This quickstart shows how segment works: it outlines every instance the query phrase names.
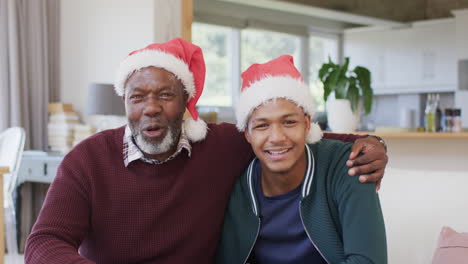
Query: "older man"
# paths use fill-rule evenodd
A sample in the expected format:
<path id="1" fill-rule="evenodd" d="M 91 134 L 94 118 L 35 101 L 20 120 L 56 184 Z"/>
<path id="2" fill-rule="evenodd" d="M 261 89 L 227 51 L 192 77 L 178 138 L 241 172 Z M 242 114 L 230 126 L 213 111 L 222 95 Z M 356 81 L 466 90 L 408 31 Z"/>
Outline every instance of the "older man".
<path id="1" fill-rule="evenodd" d="M 116 92 L 124 98 L 129 125 L 120 128 L 101 132 L 80 143 L 65 157 L 50 188 L 38 219 L 28 240 L 25 255 L 26 263 L 194 263 L 211 263 L 219 240 L 224 213 L 233 183 L 254 156 L 249 145 L 232 124 L 206 124 L 199 120 L 195 105 L 203 90 L 205 74 L 205 67 L 201 48 L 180 39 L 174 39 L 165 43 L 150 45 L 143 49 L 132 52 L 120 65 L 115 84 Z M 367 180 L 376 181 L 381 179 L 387 158 L 382 145 L 376 139 L 368 138 L 356 144 L 355 153 L 362 151 L 367 154 L 353 160 L 358 165 L 363 158 L 371 163 L 372 171 L 379 170 Z M 193 118 L 185 121 L 181 120 L 186 107 Z M 370 167 L 354 167 L 357 173 Z"/>

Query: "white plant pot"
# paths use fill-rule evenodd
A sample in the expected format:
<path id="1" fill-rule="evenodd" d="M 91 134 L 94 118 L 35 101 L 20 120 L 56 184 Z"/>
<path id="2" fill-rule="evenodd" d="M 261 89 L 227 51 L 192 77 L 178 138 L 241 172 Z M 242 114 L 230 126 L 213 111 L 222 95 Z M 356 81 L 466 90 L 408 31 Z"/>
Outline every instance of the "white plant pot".
<path id="1" fill-rule="evenodd" d="M 352 111 L 350 101 L 346 99 L 336 99 L 332 98 L 329 100 L 327 100 L 326 109 L 327 107 L 327 114 L 328 124 L 332 132 L 339 133 L 350 133 L 356 131 L 358 127 L 360 115 L 359 114 L 359 109 L 354 114 Z"/>

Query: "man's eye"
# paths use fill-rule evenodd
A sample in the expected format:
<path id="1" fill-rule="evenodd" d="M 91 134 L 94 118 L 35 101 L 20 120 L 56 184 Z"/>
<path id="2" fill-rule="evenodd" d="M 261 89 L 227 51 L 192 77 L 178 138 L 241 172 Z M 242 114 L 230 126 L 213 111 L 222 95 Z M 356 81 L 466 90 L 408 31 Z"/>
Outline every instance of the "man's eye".
<path id="1" fill-rule="evenodd" d="M 141 99 L 144 97 L 141 95 L 132 95 L 131 94 L 130 99 L 134 100 L 135 99 Z"/>
<path id="2" fill-rule="evenodd" d="M 159 97 L 164 98 L 171 98 L 175 95 L 172 93 L 163 93 L 159 95 L 161 96 Z"/>

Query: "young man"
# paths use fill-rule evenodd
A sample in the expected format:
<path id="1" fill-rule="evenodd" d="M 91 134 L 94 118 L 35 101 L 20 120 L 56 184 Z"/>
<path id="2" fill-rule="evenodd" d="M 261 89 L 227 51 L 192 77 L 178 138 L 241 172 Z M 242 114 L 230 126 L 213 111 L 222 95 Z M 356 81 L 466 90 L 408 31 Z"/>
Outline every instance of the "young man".
<path id="1" fill-rule="evenodd" d="M 256 156 L 242 176 L 238 179 L 231 195 L 225 217 L 222 236 L 217 254 L 217 263 L 229 264 L 258 263 L 262 264 L 311 263 L 368 263 L 383 264 L 387 263 L 385 228 L 378 196 L 375 190 L 375 184 L 360 184 L 357 178 L 348 176 L 345 163 L 350 153 L 351 144 L 333 140 L 322 139 L 322 133 L 317 124 L 311 123 L 313 112 L 312 100 L 308 87 L 304 83 L 300 74 L 294 66 L 292 56 L 285 55 L 264 64 L 254 64 L 243 73 L 243 89 L 236 114 L 238 130 L 243 131 Z"/>
<path id="2" fill-rule="evenodd" d="M 153 44 L 133 52 L 123 60 L 118 70 L 115 83 L 116 91 L 124 100 L 128 122 L 127 126 L 101 132 L 85 140 L 70 151 L 64 159 L 50 188 L 36 223 L 28 239 L 25 254 L 25 262 L 54 264 L 73 263 L 191 263 L 212 263 L 219 238 L 225 210 L 233 184 L 253 157 L 250 146 L 232 124 L 205 124 L 199 119 L 195 106 L 202 93 L 205 76 L 205 66 L 201 49 L 181 39 L 174 39 L 168 42 Z M 387 158 L 380 143 L 372 138 L 358 139 L 356 150 L 366 152 L 363 156 L 353 160 L 360 165 L 359 159 L 364 157 L 377 167 L 366 172 L 378 171 L 369 180 L 376 181 L 382 178 Z M 186 107 L 193 118 L 183 121 L 182 117 Z M 374 150 L 365 146 L 375 146 Z M 364 169 L 359 166 L 352 169 Z"/>

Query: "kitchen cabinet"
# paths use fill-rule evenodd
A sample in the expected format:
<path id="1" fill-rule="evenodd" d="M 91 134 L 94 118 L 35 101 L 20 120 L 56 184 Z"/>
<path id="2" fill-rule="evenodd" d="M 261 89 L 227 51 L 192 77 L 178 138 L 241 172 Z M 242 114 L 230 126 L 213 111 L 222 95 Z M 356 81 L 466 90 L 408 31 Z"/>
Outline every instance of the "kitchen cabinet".
<path id="1" fill-rule="evenodd" d="M 456 24 L 455 29 L 456 27 L 456 31 L 457 41 L 456 40 L 457 51 L 459 59 L 468 59 L 468 9 L 465 9 L 461 10 L 452 11 L 455 16 Z"/>
<path id="2" fill-rule="evenodd" d="M 344 32 L 344 55 L 350 57 L 352 65 L 361 65 L 369 68 L 373 75 L 373 86 L 376 94 L 416 93 L 429 92 L 448 92 L 457 90 L 457 60 L 455 19 L 441 19 L 414 23 L 405 28 L 379 28 L 353 29 Z"/>
<path id="3" fill-rule="evenodd" d="M 363 28 L 361 29 L 345 31 L 344 38 L 344 55 L 350 57 L 351 68 L 358 65 L 368 68 L 372 74 L 372 84 L 375 91 L 376 92 L 384 88 L 386 79 L 385 70 L 386 63 L 385 62 L 387 50 L 387 40 L 388 30 L 377 28 Z"/>

